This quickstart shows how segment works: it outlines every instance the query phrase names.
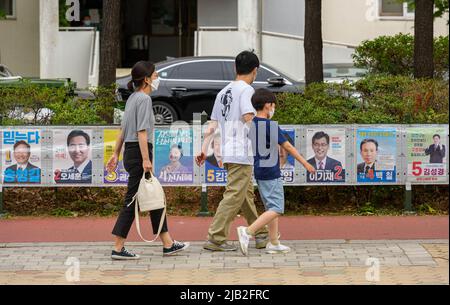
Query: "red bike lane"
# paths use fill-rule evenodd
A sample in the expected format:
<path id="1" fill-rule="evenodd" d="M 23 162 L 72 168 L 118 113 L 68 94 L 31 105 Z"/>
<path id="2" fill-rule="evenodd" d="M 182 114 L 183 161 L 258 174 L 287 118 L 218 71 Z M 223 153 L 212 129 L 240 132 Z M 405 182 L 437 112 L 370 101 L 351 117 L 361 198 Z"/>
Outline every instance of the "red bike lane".
<path id="1" fill-rule="evenodd" d="M 285 216 L 280 219 L 281 240 L 326 240 L 333 239 L 362 240 L 449 239 L 449 216 Z M 111 231 L 115 222 L 116 218 L 18 218 L 16 219 L 0 219 L 0 243 L 45 242 L 103 242 L 112 241 Z M 169 230 L 174 239 L 188 241 L 201 241 L 206 239 L 208 227 L 212 221 L 212 217 L 193 217 L 169 216 Z M 239 225 L 245 225 L 245 220 L 239 217 L 232 224 L 230 239 L 236 240 L 235 228 Z M 148 218 L 142 218 L 141 222 L 143 234 L 149 238 L 151 233 Z M 133 224 L 128 241 L 140 241 Z"/>

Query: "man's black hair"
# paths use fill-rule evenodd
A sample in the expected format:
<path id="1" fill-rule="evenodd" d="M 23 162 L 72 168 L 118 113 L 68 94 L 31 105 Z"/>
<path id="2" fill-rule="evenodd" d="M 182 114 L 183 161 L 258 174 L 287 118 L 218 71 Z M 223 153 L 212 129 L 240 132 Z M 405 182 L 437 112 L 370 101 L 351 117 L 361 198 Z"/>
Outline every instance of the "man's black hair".
<path id="1" fill-rule="evenodd" d="M 67 146 L 71 145 L 70 144 L 71 139 L 75 137 L 81 136 L 85 138 L 86 139 L 86 143 L 89 147 L 90 143 L 90 136 L 86 133 L 84 131 L 78 130 L 74 130 L 70 132 L 67 138 Z"/>
<path id="2" fill-rule="evenodd" d="M 377 152 L 378 150 L 378 142 L 374 139 L 365 139 L 361 142 L 360 147 L 361 152 L 362 150 L 362 148 L 364 144 L 370 143 L 374 143 L 376 147 Z"/>
<path id="3" fill-rule="evenodd" d="M 260 89 L 256 89 L 251 99 L 253 107 L 258 111 L 262 110 L 264 108 L 265 104 L 270 103 L 268 104 L 276 103 L 276 97 L 273 92 L 267 89 L 263 88 L 258 88 Z"/>
<path id="4" fill-rule="evenodd" d="M 438 134 L 433 135 L 433 139 L 435 137 L 438 137 L 440 140 L 440 135 Z"/>
<path id="5" fill-rule="evenodd" d="M 328 145 L 330 143 L 330 139 L 328 134 L 322 131 L 318 131 L 320 132 L 316 132 L 313 136 L 312 139 L 312 143 L 313 145 L 315 141 L 321 139 L 321 138 L 325 138 Z"/>
<path id="6" fill-rule="evenodd" d="M 246 75 L 251 73 L 255 68 L 259 68 L 260 64 L 260 62 L 257 56 L 257 55 L 252 52 L 248 51 L 243 51 L 237 56 L 235 60 L 236 72 L 239 75 Z"/>

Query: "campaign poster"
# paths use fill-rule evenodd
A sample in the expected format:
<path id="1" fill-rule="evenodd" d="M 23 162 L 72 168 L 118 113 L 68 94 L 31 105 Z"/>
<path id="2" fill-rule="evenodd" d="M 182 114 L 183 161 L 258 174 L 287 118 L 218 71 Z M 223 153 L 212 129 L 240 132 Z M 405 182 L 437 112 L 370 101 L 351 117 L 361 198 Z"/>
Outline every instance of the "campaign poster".
<path id="1" fill-rule="evenodd" d="M 215 132 L 209 147 L 208 148 L 207 157 L 205 163 L 205 168 L 206 184 L 226 184 L 227 180 L 227 172 L 224 167 L 221 149 L 221 136 L 219 129 Z"/>
<path id="2" fill-rule="evenodd" d="M 107 163 L 112 156 L 116 147 L 116 140 L 121 130 L 117 129 L 105 129 L 103 137 L 104 139 L 103 151 L 104 153 L 104 177 L 103 182 L 106 184 L 113 184 L 122 185 L 120 184 L 126 185 L 128 181 L 128 174 L 125 169 L 123 163 L 123 146 L 122 151 L 119 158 L 117 168 L 113 172 L 109 173 L 106 168 Z"/>
<path id="3" fill-rule="evenodd" d="M 447 130 L 443 127 L 411 127 L 406 129 L 407 143 L 407 159 L 408 163 L 407 180 L 411 182 L 446 182 L 448 178 L 447 173 L 447 164 L 446 155 L 448 147 L 447 138 Z"/>
<path id="4" fill-rule="evenodd" d="M 293 183 L 295 178 L 295 161 L 294 157 L 289 154 L 285 149 L 280 146 L 279 149 L 279 153 L 280 165 L 281 175 L 282 179 L 285 184 Z M 291 145 L 295 147 L 295 129 L 287 129 L 280 126 L 287 140 L 289 141 Z"/>
<path id="5" fill-rule="evenodd" d="M 55 129 L 53 132 L 53 181 L 57 184 L 92 184 L 92 171 L 93 167 L 92 156 L 92 130 L 86 129 Z"/>
<path id="6" fill-rule="evenodd" d="M 185 184 L 191 184 L 194 182 L 193 153 L 193 133 L 192 128 L 184 128 L 162 129 L 155 129 L 154 148 L 154 173 L 162 184 L 170 185 Z"/>
<path id="7" fill-rule="evenodd" d="M 345 145 L 346 139 L 346 132 L 345 128 L 309 128 L 307 131 L 307 162 L 313 166 L 316 170 L 316 172 L 312 174 L 307 171 L 307 183 L 344 183 L 346 178 L 345 172 L 346 166 L 346 149 Z"/>
<path id="8" fill-rule="evenodd" d="M 356 132 L 357 168 L 357 182 L 367 183 L 376 182 L 384 182 L 389 183 L 396 182 L 396 168 L 397 150 L 396 139 L 397 133 L 395 128 L 358 128 Z"/>
<path id="9" fill-rule="evenodd" d="M 36 129 L 21 129 L 19 130 L 2 130 L 2 180 L 4 184 L 41 184 L 41 131 Z"/>

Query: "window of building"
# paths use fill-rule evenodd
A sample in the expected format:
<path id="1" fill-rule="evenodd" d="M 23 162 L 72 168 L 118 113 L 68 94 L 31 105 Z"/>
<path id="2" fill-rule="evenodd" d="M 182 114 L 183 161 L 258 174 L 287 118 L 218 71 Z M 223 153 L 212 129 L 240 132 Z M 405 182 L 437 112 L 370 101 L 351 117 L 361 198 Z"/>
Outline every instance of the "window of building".
<path id="1" fill-rule="evenodd" d="M 381 17 L 408 18 L 413 18 L 414 16 L 414 10 L 413 8 L 409 6 L 407 2 L 402 2 L 399 0 L 380 0 L 379 3 L 379 16 Z"/>
<path id="2" fill-rule="evenodd" d="M 0 0 L 0 20 L 2 16 L 3 17 L 10 18 L 14 18 L 16 17 L 15 8 L 16 1 L 14 0 Z"/>

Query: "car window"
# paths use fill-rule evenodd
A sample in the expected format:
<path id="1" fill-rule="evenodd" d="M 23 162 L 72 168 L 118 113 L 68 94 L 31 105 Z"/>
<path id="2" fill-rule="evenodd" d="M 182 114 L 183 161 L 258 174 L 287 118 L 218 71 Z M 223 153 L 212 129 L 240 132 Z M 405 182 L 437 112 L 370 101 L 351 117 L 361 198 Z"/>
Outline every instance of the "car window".
<path id="1" fill-rule="evenodd" d="M 195 62 L 178 65 L 175 69 L 171 78 L 175 79 L 208 80 L 223 80 L 224 78 L 222 64 L 220 61 L 205 61 L 201 62 Z"/>
<path id="2" fill-rule="evenodd" d="M 261 82 L 267 82 L 267 78 L 268 79 L 272 77 L 279 76 L 276 74 L 271 72 L 264 67 L 262 65 L 258 70 L 256 81 Z M 234 62 L 224 62 L 225 70 L 226 80 L 230 80 L 230 81 L 235 79 L 235 75 Z"/>
<path id="3" fill-rule="evenodd" d="M 158 72 L 160 78 L 168 79 L 169 78 L 174 78 L 172 77 L 173 72 L 175 69 L 175 67 L 171 67 L 173 68 L 168 68 L 163 70 L 163 71 Z"/>
<path id="4" fill-rule="evenodd" d="M 234 61 L 224 61 L 223 64 L 224 64 L 225 74 L 225 80 L 229 81 L 233 81 L 236 77 L 235 76 L 234 64 L 235 65 Z"/>
<path id="5" fill-rule="evenodd" d="M 265 68 L 264 67 L 260 67 L 258 70 L 256 81 L 261 82 L 267 82 L 267 78 L 268 79 L 272 77 L 279 76 L 271 72 Z"/>

